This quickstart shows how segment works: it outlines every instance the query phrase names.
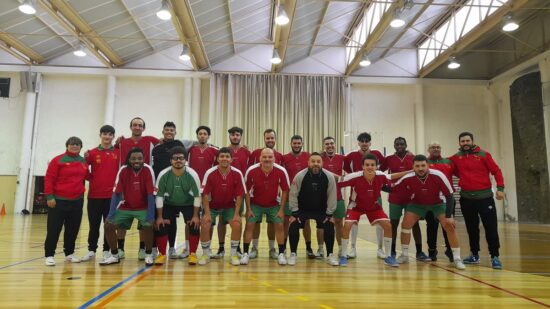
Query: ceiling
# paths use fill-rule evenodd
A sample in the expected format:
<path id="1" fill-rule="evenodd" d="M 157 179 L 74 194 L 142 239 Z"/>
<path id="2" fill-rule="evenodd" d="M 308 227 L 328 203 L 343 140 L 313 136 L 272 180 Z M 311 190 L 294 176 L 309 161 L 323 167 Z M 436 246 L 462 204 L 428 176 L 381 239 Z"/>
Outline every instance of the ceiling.
<path id="1" fill-rule="evenodd" d="M 402 16 L 406 23 L 405 27 L 393 28 L 388 26 L 394 11 L 404 6 L 404 0 L 358 0 L 354 1 L 318 0 L 168 0 L 168 6 L 172 14 L 171 20 L 161 20 L 155 15 L 161 6 L 161 0 L 33 0 L 37 11 L 35 15 L 25 15 L 17 9 L 23 0 L 1 0 L 0 5 L 0 65 L 18 64 L 59 66 L 129 68 L 225 72 L 243 72 L 371 76 L 480 79 L 489 79 L 518 64 L 547 50 L 550 43 L 550 0 L 511 0 L 455 44 L 424 68 L 418 69 L 418 46 L 454 12 L 467 4 L 468 0 L 413 0 L 410 7 L 403 11 Z M 373 4 L 387 2 L 389 10 L 381 16 L 381 21 L 364 43 L 356 46 L 360 51 L 354 61 L 346 61 L 346 46 L 365 11 Z M 521 24 L 519 30 L 508 34 L 501 30 L 503 15 L 513 11 L 513 18 Z M 274 18 L 278 12 L 278 2 L 283 4 L 291 22 L 284 26 L 275 25 Z M 456 70 L 448 70 L 447 65 L 450 56 L 455 56 L 462 66 Z M 178 58 L 184 45 L 192 54 L 191 61 L 183 61 Z M 363 54 L 368 55 L 372 63 L 368 68 L 356 65 Z M 87 52 L 87 57 L 76 57 L 72 53 L 81 43 Z M 270 61 L 275 48 L 283 62 L 274 66 Z M 494 0 L 474 0 L 475 5 L 490 5 Z"/>

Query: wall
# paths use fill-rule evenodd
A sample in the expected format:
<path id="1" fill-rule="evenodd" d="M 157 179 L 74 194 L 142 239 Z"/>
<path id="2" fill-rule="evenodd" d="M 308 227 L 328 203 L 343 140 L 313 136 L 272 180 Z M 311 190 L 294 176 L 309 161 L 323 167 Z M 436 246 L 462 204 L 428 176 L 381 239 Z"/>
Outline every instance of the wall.
<path id="1" fill-rule="evenodd" d="M 25 102 L 25 94 L 20 92 L 19 73 L 12 73 L 0 72 L 0 77 L 7 77 L 11 78 L 10 89 L 10 98 L 0 98 L 0 175 L 16 175 L 18 170 L 20 151 L 20 144 L 22 131 L 21 123 L 23 118 Z"/>

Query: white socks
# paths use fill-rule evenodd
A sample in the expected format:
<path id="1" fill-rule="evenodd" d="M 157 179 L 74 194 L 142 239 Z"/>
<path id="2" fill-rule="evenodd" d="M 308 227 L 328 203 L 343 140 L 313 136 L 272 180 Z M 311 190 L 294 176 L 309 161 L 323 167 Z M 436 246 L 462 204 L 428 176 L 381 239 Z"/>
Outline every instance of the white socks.
<path id="1" fill-rule="evenodd" d="M 342 238 L 341 243 L 341 248 L 340 246 L 341 252 L 341 256 L 347 257 L 348 252 L 347 251 L 348 239 L 346 239 Z"/>
<path id="2" fill-rule="evenodd" d="M 383 242 L 386 255 L 386 256 L 390 256 L 391 254 L 391 246 L 392 238 L 390 237 L 383 237 Z"/>
<path id="3" fill-rule="evenodd" d="M 231 254 L 232 256 L 237 255 L 237 250 L 240 244 L 239 240 L 231 240 Z"/>
<path id="4" fill-rule="evenodd" d="M 402 244 L 402 254 L 403 256 L 407 256 L 409 255 L 408 250 L 409 249 L 409 245 L 406 245 Z"/>
<path id="5" fill-rule="evenodd" d="M 384 240 L 384 231 L 382 227 L 378 224 L 376 224 L 376 231 L 377 239 L 378 249 L 382 249 L 383 248 Z"/>
<path id="6" fill-rule="evenodd" d="M 356 247 L 357 238 L 358 234 L 358 226 L 357 224 L 353 224 L 351 230 L 351 247 L 354 248 Z"/>
<path id="7" fill-rule="evenodd" d="M 461 248 L 451 248 L 453 255 L 454 260 L 461 260 L 460 249 Z"/>

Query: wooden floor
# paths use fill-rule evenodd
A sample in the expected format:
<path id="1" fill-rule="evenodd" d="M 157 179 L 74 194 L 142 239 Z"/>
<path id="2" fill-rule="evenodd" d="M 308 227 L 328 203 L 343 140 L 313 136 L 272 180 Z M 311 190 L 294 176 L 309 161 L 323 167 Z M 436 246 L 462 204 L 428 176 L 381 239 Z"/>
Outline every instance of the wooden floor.
<path id="1" fill-rule="evenodd" d="M 361 223 L 358 245 L 358 259 L 352 260 L 347 268 L 329 266 L 321 261 L 305 260 L 303 242 L 299 249 L 298 265 L 279 267 L 276 262 L 267 258 L 267 241 L 262 239 L 260 246 L 260 258 L 245 266 L 233 267 L 227 261 L 214 261 L 205 266 L 188 266 L 185 260 L 172 261 L 161 267 L 143 268 L 143 262 L 137 262 L 137 232 L 129 232 L 126 243 L 127 257 L 121 264 L 100 268 L 96 261 L 78 264 L 63 263 L 62 254 L 57 255 L 55 268 L 44 266 L 43 249 L 46 227 L 46 215 L 0 217 L 0 308 L 74 308 L 78 307 L 145 308 L 214 308 L 395 308 L 437 307 L 446 308 L 511 308 L 550 307 L 550 225 L 500 224 L 504 270 L 496 271 L 489 268 L 486 252 L 482 252 L 482 264 L 460 272 L 454 271 L 441 253 L 439 262 L 428 264 L 412 262 L 397 269 L 389 268 L 375 257 L 374 228 Z M 77 244 L 79 257 L 86 253 L 87 220 L 83 222 Z M 468 248 L 464 232 L 464 225 L 461 221 L 459 228 L 464 254 Z M 481 247 L 486 250 L 484 239 Z M 63 246 L 60 240 L 58 251 Z"/>

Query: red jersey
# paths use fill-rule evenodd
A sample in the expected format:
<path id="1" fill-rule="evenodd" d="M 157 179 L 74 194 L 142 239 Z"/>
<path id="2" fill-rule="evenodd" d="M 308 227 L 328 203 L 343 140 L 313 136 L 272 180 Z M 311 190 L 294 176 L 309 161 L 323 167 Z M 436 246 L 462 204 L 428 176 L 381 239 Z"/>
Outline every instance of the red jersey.
<path id="1" fill-rule="evenodd" d="M 231 166 L 227 175 L 223 175 L 217 166 L 208 170 L 205 174 L 202 184 L 202 193 L 209 196 L 210 203 L 209 204 L 211 209 L 227 209 L 235 207 L 236 198 L 245 194 L 245 186 L 243 176 L 237 168 Z"/>
<path id="2" fill-rule="evenodd" d="M 387 171 L 389 174 L 394 173 L 409 171 L 413 169 L 413 163 L 414 155 L 408 151 L 402 160 L 398 155 L 394 154 L 386 157 L 384 163 L 380 168 L 381 171 Z M 397 190 L 392 190 L 389 194 L 388 201 L 393 204 L 401 205 L 405 205 L 409 203 L 410 199 L 410 195 L 404 190 L 403 191 Z M 398 180 L 392 180 L 395 184 Z"/>
<path id="3" fill-rule="evenodd" d="M 325 152 L 322 154 L 323 164 L 323 168 L 324 168 L 339 177 L 343 176 L 343 172 L 344 162 L 345 157 L 343 155 L 337 154 L 336 153 L 331 157 L 329 157 Z M 337 199 L 338 201 L 343 200 L 342 190 L 338 188 L 337 193 Z"/>
<path id="4" fill-rule="evenodd" d="M 350 198 L 350 207 L 363 212 L 382 209 L 379 200 L 381 196 L 381 190 L 384 185 L 391 186 L 391 181 L 388 175 L 376 170 L 376 176 L 369 182 L 364 176 L 363 171 L 349 174 L 345 176 L 343 181 L 337 184 L 338 188 L 347 187 L 352 187 L 352 192 Z"/>
<path id="5" fill-rule="evenodd" d="M 84 158 L 78 154 L 74 154 L 67 151 L 67 152 L 57 156 L 50 161 L 44 179 L 44 192 L 48 199 L 59 198 L 69 200 L 74 200 L 82 198 L 85 191 L 84 181 L 88 174 L 88 166 Z"/>
<path id="6" fill-rule="evenodd" d="M 99 145 L 99 146 L 88 151 L 86 161 L 90 167 L 89 185 L 88 198 L 93 198 L 100 199 L 111 198 L 118 170 L 120 157 L 120 150 L 113 147 L 106 149 Z"/>
<path id="7" fill-rule="evenodd" d="M 283 192 L 284 191 L 289 192 L 289 182 L 288 175 L 284 168 L 278 164 L 274 164 L 272 169 L 269 173 L 265 173 L 261 168 L 259 163 L 250 167 L 247 172 L 245 178 L 247 191 L 249 194 L 251 199 L 251 203 L 263 207 L 271 207 L 279 205 L 280 201 L 278 196 L 279 186 Z"/>
<path id="8" fill-rule="evenodd" d="M 246 174 L 246 172 L 248 168 L 248 164 L 251 153 L 249 150 L 243 147 L 235 148 L 229 147 L 230 150 L 231 148 L 232 154 L 232 158 L 233 160 L 231 166 L 235 167 L 236 168 L 240 171 L 242 175 Z"/>
<path id="9" fill-rule="evenodd" d="M 461 196 L 468 192 L 469 197 L 491 195 L 485 196 L 488 197 L 492 196 L 492 184 L 489 175 L 493 175 L 499 191 L 504 191 L 504 181 L 502 173 L 499 167 L 493 159 L 490 153 L 483 150 L 479 147 L 475 147 L 471 152 L 464 152 L 460 151 L 449 158 L 454 163 L 455 171 L 460 179 L 458 184 L 461 188 Z"/>
<path id="10" fill-rule="evenodd" d="M 261 151 L 265 148 L 260 148 L 255 150 L 251 153 L 251 154 L 249 158 L 249 166 L 251 166 L 260 162 Z M 275 157 L 274 163 L 279 164 L 277 165 L 282 165 L 283 159 L 283 155 L 277 151 L 273 149 L 274 153 L 274 159 Z"/>
<path id="11" fill-rule="evenodd" d="M 411 204 L 420 205 L 436 205 L 443 204 L 445 201 L 444 197 L 452 194 L 453 190 L 451 185 L 444 174 L 437 170 L 428 169 L 428 174 L 424 180 L 421 180 L 413 171 L 399 179 L 395 185 L 395 189 L 404 188 L 411 193 Z"/>
<path id="12" fill-rule="evenodd" d="M 362 171 L 362 161 L 364 154 L 358 150 L 349 153 L 345 156 L 344 169 L 347 173 L 351 173 L 355 172 Z M 377 150 L 370 150 L 368 153 L 375 155 L 377 157 L 379 166 L 383 165 L 385 160 L 384 156 Z"/>
<path id="13" fill-rule="evenodd" d="M 306 152 L 300 152 L 297 157 L 291 152 L 283 156 L 283 163 L 282 165 L 286 170 L 288 174 L 290 182 L 291 183 L 297 173 L 306 168 L 308 168 L 308 162 L 310 154 Z"/>
<path id="14" fill-rule="evenodd" d="M 142 136 L 137 140 L 135 141 L 131 138 L 123 138 L 115 147 L 120 148 L 120 155 L 119 166 L 125 165 L 126 163 L 125 161 L 128 154 L 133 148 L 139 148 L 143 150 L 144 158 L 144 164 L 151 164 L 151 160 L 152 148 L 159 143 L 159 139 L 152 136 Z"/>
<path id="15" fill-rule="evenodd" d="M 452 161 L 450 160 L 451 159 L 438 157 L 439 158 L 429 157 L 427 161 L 428 164 L 430 169 L 433 169 L 441 171 L 447 178 L 448 180 L 451 184 L 453 183 L 452 178 L 452 177 L 454 173 L 454 165 Z"/>
<path id="16" fill-rule="evenodd" d="M 216 159 L 218 152 L 218 148 L 209 145 L 209 146 L 203 149 L 197 145 L 193 145 L 188 151 L 188 163 L 191 168 L 195 170 L 198 175 L 201 182 L 202 183 L 205 173 L 216 164 Z"/>
<path id="17" fill-rule="evenodd" d="M 121 210 L 146 210 L 148 206 L 148 195 L 154 193 L 154 173 L 152 168 L 145 163 L 143 167 L 139 172 L 135 172 L 132 168 L 125 165 L 120 168 L 116 180 L 114 192 L 117 193 L 122 193 L 122 200 L 118 207 Z"/>

